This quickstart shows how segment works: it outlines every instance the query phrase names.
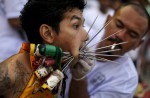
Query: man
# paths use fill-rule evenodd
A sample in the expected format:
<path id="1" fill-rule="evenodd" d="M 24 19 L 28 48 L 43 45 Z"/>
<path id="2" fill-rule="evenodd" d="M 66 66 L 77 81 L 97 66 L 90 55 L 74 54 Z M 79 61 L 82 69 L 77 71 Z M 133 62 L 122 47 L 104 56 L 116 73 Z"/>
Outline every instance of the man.
<path id="1" fill-rule="evenodd" d="M 21 46 L 22 42 L 26 41 L 26 38 L 25 33 L 21 31 L 21 27 L 19 18 L 20 12 L 24 5 L 27 1 L 28 0 L 0 0 L 0 44 L 1 42 L 0 51 L 1 51 L 0 54 L 0 62 L 1 62 L 11 56 L 19 52 L 20 44 Z M 11 50 L 10 48 L 11 46 Z"/>
<path id="2" fill-rule="evenodd" d="M 135 68 L 131 60 L 126 53 L 130 50 L 134 49 L 142 43 L 143 41 L 142 39 L 145 34 L 147 31 L 149 22 L 149 18 L 147 14 L 143 8 L 139 5 L 133 4 L 129 4 L 122 6 L 115 12 L 114 16 L 108 16 L 107 19 L 106 23 L 111 20 L 109 24 L 105 29 L 104 36 L 102 33 L 97 36 L 92 43 L 92 45 L 96 43 L 97 43 L 98 39 L 100 42 L 100 36 L 103 35 L 102 39 L 103 39 L 115 33 L 115 32 L 119 32 L 106 40 L 98 44 L 97 47 L 98 48 L 105 46 L 106 46 L 123 42 L 127 42 L 126 44 L 118 45 L 117 45 L 112 49 L 111 48 L 113 47 L 106 48 L 99 50 L 96 51 L 96 53 L 104 51 L 112 50 L 116 49 L 120 49 L 120 51 L 112 52 L 104 52 L 103 57 L 102 56 L 98 56 L 95 58 L 103 58 L 107 59 L 112 60 L 116 60 L 114 61 L 119 63 L 117 63 L 98 61 L 96 62 L 95 66 L 91 72 L 83 80 L 77 81 L 73 79 L 68 79 L 68 85 L 70 80 L 71 81 L 70 86 L 67 90 L 66 88 L 66 94 L 65 98 L 67 98 L 68 95 L 69 97 L 70 98 L 76 98 L 77 95 L 78 97 L 79 98 L 132 98 L 134 94 L 138 81 L 138 76 Z M 113 55 L 122 55 L 124 56 L 119 58 L 117 57 L 113 57 Z M 104 56 L 109 55 L 109 58 Z"/>
<path id="3" fill-rule="evenodd" d="M 43 43 L 44 44 L 51 44 L 60 47 L 63 51 L 68 52 L 70 52 L 74 58 L 77 58 L 79 54 L 79 50 L 85 43 L 88 37 L 85 30 L 84 31 L 83 25 L 84 19 L 82 15 L 82 11 L 85 5 L 83 0 L 32 0 L 28 1 L 23 10 L 21 13 L 21 23 L 23 28 L 27 34 L 28 38 L 28 40 L 32 43 L 39 44 Z M 38 79 L 37 78 L 33 73 L 34 71 L 31 67 L 31 62 L 32 64 L 34 63 L 29 60 L 31 60 L 30 55 L 29 51 L 23 50 L 23 52 L 13 56 L 1 63 L 0 64 L 0 95 L 1 95 L 7 98 L 18 98 L 16 97 L 25 98 L 50 98 L 52 97 L 49 90 L 45 89 L 45 90 L 42 89 Z M 22 49 L 26 49 L 26 47 L 22 47 Z M 82 62 L 86 62 L 84 61 L 82 60 Z M 32 51 L 31 48 L 30 51 Z"/>

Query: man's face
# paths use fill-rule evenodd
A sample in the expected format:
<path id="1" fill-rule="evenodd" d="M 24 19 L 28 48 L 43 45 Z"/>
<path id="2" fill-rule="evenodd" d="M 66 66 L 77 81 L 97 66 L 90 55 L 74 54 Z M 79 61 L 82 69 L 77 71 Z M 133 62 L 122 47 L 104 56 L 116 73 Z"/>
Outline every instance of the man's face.
<path id="1" fill-rule="evenodd" d="M 98 47 L 101 47 L 111 45 L 115 43 L 128 42 L 125 44 L 116 46 L 114 49 L 122 49 L 119 51 L 108 53 L 106 54 L 117 55 L 122 55 L 130 50 L 135 49 L 141 42 L 142 44 L 142 37 L 144 34 L 148 25 L 147 20 L 145 17 L 139 15 L 132 7 L 128 6 L 126 6 L 116 13 L 116 15 L 112 17 L 108 17 L 108 21 L 109 20 L 113 19 L 112 20 L 109 25 L 105 28 L 105 33 L 103 38 L 105 38 L 113 34 L 118 31 L 120 31 L 120 32 L 99 44 Z M 106 51 L 107 50 L 111 50 L 111 47 L 103 49 Z"/>
<path id="2" fill-rule="evenodd" d="M 58 35 L 56 35 L 54 41 L 54 45 L 55 45 L 63 49 L 63 51 L 67 51 L 71 53 L 74 57 L 77 57 L 79 53 L 79 49 L 84 45 L 86 40 L 87 40 L 88 36 L 84 28 L 83 27 L 84 19 L 82 15 L 82 12 L 81 11 L 77 9 L 72 9 L 74 10 L 69 11 L 64 14 L 64 19 L 61 21 L 59 27 L 60 25 L 60 30 Z"/>

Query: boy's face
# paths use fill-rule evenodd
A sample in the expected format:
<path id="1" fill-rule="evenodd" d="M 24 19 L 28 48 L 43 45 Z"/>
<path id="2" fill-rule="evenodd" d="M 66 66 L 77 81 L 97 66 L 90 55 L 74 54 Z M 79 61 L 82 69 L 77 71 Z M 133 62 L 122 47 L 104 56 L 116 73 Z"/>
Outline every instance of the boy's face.
<path id="1" fill-rule="evenodd" d="M 79 49 L 85 44 L 85 42 L 88 38 L 87 34 L 84 28 L 83 29 L 84 19 L 82 15 L 82 11 L 78 9 L 74 9 L 69 11 L 64 14 L 64 18 L 60 23 L 59 25 L 60 29 L 58 36 L 55 32 L 54 42 L 53 45 L 55 45 L 61 48 L 62 48 L 63 51 L 67 51 L 71 53 L 74 57 L 77 57 L 79 53 Z"/>

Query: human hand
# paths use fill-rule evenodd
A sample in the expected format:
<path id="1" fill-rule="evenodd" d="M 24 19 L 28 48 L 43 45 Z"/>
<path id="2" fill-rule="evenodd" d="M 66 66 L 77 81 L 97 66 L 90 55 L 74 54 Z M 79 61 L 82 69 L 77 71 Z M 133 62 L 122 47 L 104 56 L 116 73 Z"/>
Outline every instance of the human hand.
<path id="1" fill-rule="evenodd" d="M 80 60 L 74 65 L 70 67 L 71 72 L 72 74 L 72 78 L 76 80 L 81 80 L 85 78 L 87 74 L 87 73 L 91 71 L 95 64 L 94 62 L 96 62 L 92 59 L 88 59 L 90 58 L 83 57 L 82 59 L 78 59 Z"/>

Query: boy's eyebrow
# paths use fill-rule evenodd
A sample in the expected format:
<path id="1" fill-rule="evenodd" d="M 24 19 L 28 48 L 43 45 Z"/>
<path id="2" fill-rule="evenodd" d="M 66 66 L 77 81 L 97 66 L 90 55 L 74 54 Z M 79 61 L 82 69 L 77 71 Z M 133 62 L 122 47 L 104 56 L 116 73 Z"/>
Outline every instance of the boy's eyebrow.
<path id="1" fill-rule="evenodd" d="M 81 17 L 75 15 L 71 17 L 71 20 L 76 19 L 81 21 Z"/>
<path id="2" fill-rule="evenodd" d="M 76 19 L 80 21 L 82 20 L 81 17 L 75 15 L 71 17 L 71 20 Z M 83 18 L 83 24 L 85 22 L 85 18 Z"/>

